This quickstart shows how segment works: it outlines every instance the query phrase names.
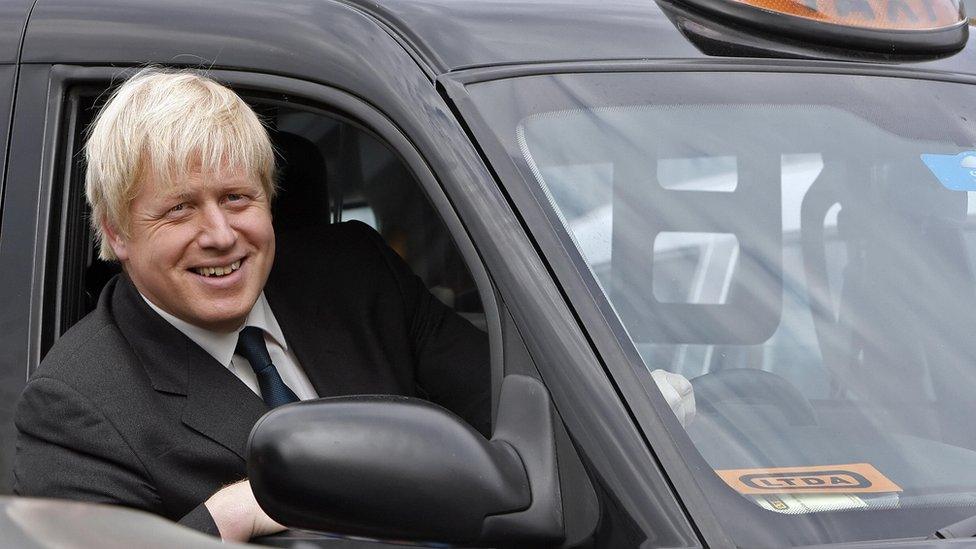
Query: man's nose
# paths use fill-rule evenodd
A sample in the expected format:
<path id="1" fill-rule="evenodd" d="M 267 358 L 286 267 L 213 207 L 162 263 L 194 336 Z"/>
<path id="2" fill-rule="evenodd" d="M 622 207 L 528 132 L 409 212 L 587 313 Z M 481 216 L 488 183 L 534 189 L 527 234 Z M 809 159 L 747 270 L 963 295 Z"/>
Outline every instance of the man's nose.
<path id="1" fill-rule="evenodd" d="M 204 207 L 202 212 L 203 216 L 198 239 L 200 246 L 204 248 L 227 249 L 231 247 L 236 243 L 237 233 L 231 225 L 228 213 L 217 205 L 209 205 Z"/>

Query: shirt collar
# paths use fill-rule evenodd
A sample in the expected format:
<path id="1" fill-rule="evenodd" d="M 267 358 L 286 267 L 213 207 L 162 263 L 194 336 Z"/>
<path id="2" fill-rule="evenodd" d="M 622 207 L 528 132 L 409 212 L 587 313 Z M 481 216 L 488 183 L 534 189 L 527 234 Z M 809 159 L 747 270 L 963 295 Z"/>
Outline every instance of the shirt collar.
<path id="1" fill-rule="evenodd" d="M 262 291 L 247 317 L 244 324 L 238 329 L 228 333 L 215 332 L 201 328 L 176 317 L 160 308 L 140 293 L 145 302 L 163 318 L 226 367 L 230 366 L 237 343 L 239 332 L 246 326 L 254 326 L 260 328 L 276 342 L 283 350 L 287 351 L 288 347 L 280 327 Z"/>

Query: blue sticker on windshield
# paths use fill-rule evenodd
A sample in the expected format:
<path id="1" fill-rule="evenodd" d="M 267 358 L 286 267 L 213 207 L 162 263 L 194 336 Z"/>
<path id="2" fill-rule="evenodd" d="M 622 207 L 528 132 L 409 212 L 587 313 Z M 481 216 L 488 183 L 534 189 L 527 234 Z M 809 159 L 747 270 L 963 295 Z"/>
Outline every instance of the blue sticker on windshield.
<path id="1" fill-rule="evenodd" d="M 946 189 L 958 191 L 976 191 L 976 151 L 967 151 L 954 155 L 922 154 L 921 159 Z"/>

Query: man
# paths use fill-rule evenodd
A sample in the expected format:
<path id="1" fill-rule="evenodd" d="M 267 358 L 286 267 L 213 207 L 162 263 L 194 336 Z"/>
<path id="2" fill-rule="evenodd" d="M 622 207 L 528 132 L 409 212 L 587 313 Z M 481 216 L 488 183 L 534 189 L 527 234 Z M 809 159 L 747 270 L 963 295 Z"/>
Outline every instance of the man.
<path id="1" fill-rule="evenodd" d="M 291 238 L 293 249 L 277 249 L 269 208 L 274 194 L 274 156 L 266 131 L 250 108 L 229 89 L 194 74 L 145 70 L 117 89 L 94 123 L 86 149 L 88 168 L 86 189 L 102 259 L 119 261 L 125 273 L 108 283 L 95 310 L 59 340 L 28 383 L 15 415 L 19 434 L 14 484 L 16 493 L 121 504 L 150 511 L 234 541 L 282 530 L 258 508 L 246 479 L 244 448 L 251 426 L 270 407 L 299 399 L 346 394 L 377 393 L 423 396 L 454 411 L 483 432 L 488 432 L 490 379 L 486 336 L 434 299 L 374 231 L 359 223 L 346 223 Z"/>
<path id="2" fill-rule="evenodd" d="M 278 249 L 269 211 L 274 191 L 274 156 L 266 131 L 250 108 L 230 90 L 196 74 L 145 70 L 116 90 L 93 124 L 86 148 L 88 167 L 86 190 L 102 259 L 119 261 L 125 273 L 107 284 L 94 311 L 60 338 L 32 377 L 18 405 L 15 421 L 19 432 L 14 487 L 18 494 L 114 503 L 150 511 L 229 540 L 245 540 L 284 529 L 260 511 L 246 479 L 244 448 L 251 426 L 269 408 L 299 399 L 348 394 L 380 393 L 421 396 L 449 408 L 486 435 L 489 429 L 489 368 L 486 336 L 437 301 L 373 230 L 360 223 L 344 223 L 293 235 Z M 667 379 L 670 397 L 680 397 L 673 380 Z"/>

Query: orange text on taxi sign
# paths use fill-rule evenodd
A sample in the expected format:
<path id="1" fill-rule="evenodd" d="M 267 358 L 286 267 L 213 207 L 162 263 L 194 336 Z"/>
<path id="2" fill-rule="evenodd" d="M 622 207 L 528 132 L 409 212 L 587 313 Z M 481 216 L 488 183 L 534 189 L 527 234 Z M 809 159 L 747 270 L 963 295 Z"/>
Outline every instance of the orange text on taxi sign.
<path id="1" fill-rule="evenodd" d="M 730 487 L 742 494 L 785 493 L 877 493 L 902 491 L 900 487 L 871 465 L 866 463 L 797 467 L 718 470 L 715 471 Z"/>

